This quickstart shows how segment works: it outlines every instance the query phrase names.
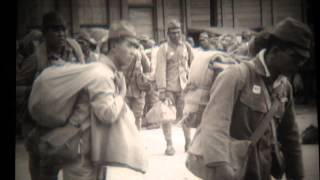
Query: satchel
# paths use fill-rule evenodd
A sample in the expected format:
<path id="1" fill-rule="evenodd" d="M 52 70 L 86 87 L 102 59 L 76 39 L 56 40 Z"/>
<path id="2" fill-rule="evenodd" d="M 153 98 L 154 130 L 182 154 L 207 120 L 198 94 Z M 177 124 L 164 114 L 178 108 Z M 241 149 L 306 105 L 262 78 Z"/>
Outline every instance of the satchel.
<path id="1" fill-rule="evenodd" d="M 281 148 L 278 149 L 276 146 L 280 147 L 280 144 L 274 144 L 272 147 L 272 154 L 271 152 L 272 159 L 271 174 L 274 178 L 279 179 L 281 179 L 285 172 L 285 161 L 283 153 L 281 150 Z"/>
<path id="2" fill-rule="evenodd" d="M 68 163 L 73 161 L 77 159 L 82 155 L 89 153 L 89 129 L 90 123 L 86 122 L 80 127 L 76 127 L 70 124 L 62 127 L 56 128 L 50 131 L 41 137 L 38 144 L 38 152 L 41 159 L 42 163 L 47 164 L 51 164 L 60 165 Z"/>
<path id="3" fill-rule="evenodd" d="M 169 101 L 161 102 L 163 101 L 158 101 L 147 113 L 145 116 L 145 120 L 146 118 L 149 123 L 169 122 L 171 122 L 175 120 L 176 118 L 176 109 L 174 105 Z"/>

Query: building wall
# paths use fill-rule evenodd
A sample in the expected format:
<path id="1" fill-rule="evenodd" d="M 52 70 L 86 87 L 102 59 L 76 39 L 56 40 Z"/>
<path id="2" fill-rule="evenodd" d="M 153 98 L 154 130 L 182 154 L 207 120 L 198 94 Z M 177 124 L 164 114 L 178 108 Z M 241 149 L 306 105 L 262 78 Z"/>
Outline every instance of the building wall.
<path id="1" fill-rule="evenodd" d="M 80 26 L 107 26 L 111 23 L 122 19 L 126 19 L 133 22 L 138 28 L 139 33 L 145 33 L 153 37 L 158 41 L 165 39 L 166 33 L 166 28 L 169 21 L 174 18 L 179 20 L 182 24 L 183 30 L 189 29 L 194 27 L 201 28 L 210 26 L 210 18 L 212 18 L 212 11 L 216 11 L 216 23 L 218 27 L 243 27 L 247 28 L 264 27 L 272 26 L 285 17 L 289 16 L 305 21 L 302 0 L 18 0 L 17 37 L 25 33 L 31 27 L 40 27 L 44 13 L 54 10 L 58 10 L 64 16 L 72 34 L 77 33 Z M 147 7 L 135 8 L 142 4 L 147 4 Z M 212 2 L 215 3 L 213 8 Z"/>
<path id="2" fill-rule="evenodd" d="M 108 13 L 107 2 L 104 0 L 78 0 L 79 6 L 79 21 L 80 25 L 106 25 L 108 22 Z"/>
<path id="3" fill-rule="evenodd" d="M 272 26 L 284 18 L 289 16 L 295 18 L 299 20 L 304 21 L 303 7 L 302 0 L 217 0 L 218 7 L 217 12 L 218 17 L 217 19 L 218 23 L 217 27 L 244 27 L 249 28 L 264 27 L 268 27 Z"/>
<path id="4" fill-rule="evenodd" d="M 191 26 L 198 27 L 209 27 L 210 25 L 210 0 L 196 0 L 198 1 L 193 0 L 191 1 L 190 2 L 190 11 L 191 11 L 190 15 L 191 19 Z"/>

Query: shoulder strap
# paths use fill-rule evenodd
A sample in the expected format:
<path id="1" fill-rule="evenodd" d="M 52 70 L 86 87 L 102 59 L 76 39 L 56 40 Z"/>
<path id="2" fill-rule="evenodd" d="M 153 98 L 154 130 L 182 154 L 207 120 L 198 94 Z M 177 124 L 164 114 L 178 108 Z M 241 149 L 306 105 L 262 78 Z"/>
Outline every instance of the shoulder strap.
<path id="1" fill-rule="evenodd" d="M 251 136 L 250 139 L 253 145 L 255 145 L 263 135 L 268 127 L 270 123 L 278 108 L 279 108 L 280 102 L 276 97 L 271 107 L 267 114 L 264 116 L 262 120 L 261 120 L 259 125 Z"/>
<path id="2" fill-rule="evenodd" d="M 273 118 L 280 104 L 280 101 L 276 98 L 274 98 L 270 109 L 267 113 L 266 115 L 261 118 L 260 123 L 256 129 L 253 133 L 250 138 L 250 140 L 252 143 L 252 145 L 255 145 L 263 135 L 268 127 L 269 127 L 269 124 Z M 252 69 L 252 64 L 249 62 L 242 62 L 239 69 L 240 69 L 241 73 L 247 75 L 248 71 L 247 70 L 251 71 L 250 70 L 251 67 Z M 240 93 L 241 95 L 241 92 Z"/>

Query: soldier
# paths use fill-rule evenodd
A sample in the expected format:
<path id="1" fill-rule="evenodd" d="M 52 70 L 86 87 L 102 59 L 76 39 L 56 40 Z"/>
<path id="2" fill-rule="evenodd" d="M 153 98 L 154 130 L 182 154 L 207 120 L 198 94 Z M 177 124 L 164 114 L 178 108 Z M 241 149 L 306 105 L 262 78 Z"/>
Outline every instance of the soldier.
<path id="1" fill-rule="evenodd" d="M 294 180 L 302 180 L 304 175 L 303 170 L 301 147 L 299 134 L 295 118 L 294 107 L 291 84 L 284 75 L 289 75 L 297 71 L 306 61 L 310 56 L 310 50 L 312 38 L 312 34 L 310 30 L 307 26 L 300 22 L 291 18 L 286 18 L 277 24 L 269 38 L 269 42 L 265 49 L 261 50 L 257 56 L 248 62 L 244 62 L 239 65 L 232 66 L 224 71 L 218 76 L 210 90 L 210 99 L 203 113 L 202 120 L 189 149 L 189 154 L 187 162 L 187 166 L 191 172 L 204 179 L 233 179 L 237 176 L 239 176 L 238 171 L 243 173 L 243 179 L 250 180 L 267 180 L 271 179 L 271 174 L 276 178 L 281 178 L 282 174 L 277 172 L 283 168 L 287 179 Z M 236 156 L 230 156 L 232 152 L 236 152 L 240 153 L 246 145 L 245 143 L 255 142 L 247 152 L 248 161 L 246 166 L 240 171 L 236 165 L 242 161 L 233 158 Z M 270 116 L 270 121 L 265 121 L 265 116 L 276 103 L 278 105 Z M 286 166 L 279 166 L 279 168 L 275 168 L 280 159 L 282 151 Z M 261 122 L 266 122 L 263 132 L 260 127 Z M 279 142 L 281 146 L 281 152 L 278 144 Z M 260 133 L 260 137 L 256 136 Z"/>
<path id="2" fill-rule="evenodd" d="M 64 61 L 79 63 L 84 63 L 84 57 L 79 44 L 74 40 L 70 38 L 67 38 L 66 25 L 61 15 L 55 12 L 51 12 L 44 15 L 42 25 L 42 30 L 45 40 L 26 61 L 29 62 L 28 68 L 24 68 L 24 71 L 21 71 L 21 77 L 32 79 L 44 69 L 49 66 L 58 62 L 60 63 Z M 42 166 L 41 159 L 34 148 L 39 143 L 39 137 L 43 135 L 49 131 L 48 129 L 35 125 L 34 130 L 29 133 L 26 143 L 26 147 L 28 151 L 29 155 L 29 168 L 32 180 L 58 180 L 58 173 L 60 168 L 53 165 Z"/>
<path id="3" fill-rule="evenodd" d="M 127 73 L 126 78 L 128 85 L 128 89 L 126 98 L 126 102 L 133 112 L 135 117 L 136 125 L 139 130 L 141 129 L 142 122 L 141 121 L 145 104 L 145 100 L 146 92 L 147 91 L 149 90 L 151 85 L 145 74 L 146 73 L 150 72 L 150 61 L 146 54 L 145 55 L 144 49 L 142 45 L 139 45 L 139 50 L 137 51 L 133 61 L 132 68 L 129 68 Z"/>
<path id="4" fill-rule="evenodd" d="M 97 61 L 98 59 L 94 52 L 94 51 L 96 48 L 97 44 L 96 40 L 89 36 L 91 35 L 85 31 L 80 31 L 76 38 L 77 41 L 80 45 L 84 55 L 85 62 L 88 63 Z"/>
<path id="5" fill-rule="evenodd" d="M 193 53 L 192 53 L 190 45 L 182 40 L 182 36 L 181 27 L 180 23 L 176 20 L 169 21 L 167 32 L 168 37 L 168 42 L 162 44 L 159 49 L 157 54 L 156 77 L 156 81 L 157 87 L 159 91 L 159 100 L 164 101 L 167 99 L 174 103 L 177 110 L 177 114 L 176 118 L 177 122 L 182 116 L 182 113 L 184 104 L 183 95 L 183 91 L 186 85 L 189 66 L 193 58 Z M 171 129 L 171 123 L 163 123 L 162 127 L 165 138 L 167 145 L 165 152 L 166 155 L 174 155 L 175 151 L 172 144 Z M 190 129 L 183 125 L 183 130 L 185 138 L 185 150 L 187 149 L 190 142 Z"/>
<path id="6" fill-rule="evenodd" d="M 200 45 L 199 49 L 203 51 L 206 51 L 213 50 L 209 41 L 209 36 L 207 32 L 202 32 L 199 36 L 199 41 Z"/>
<path id="7" fill-rule="evenodd" d="M 220 36 L 218 42 L 219 50 L 224 51 L 222 52 L 226 52 L 228 53 L 234 51 L 238 46 L 238 44 L 236 36 L 232 34 L 224 34 Z"/>

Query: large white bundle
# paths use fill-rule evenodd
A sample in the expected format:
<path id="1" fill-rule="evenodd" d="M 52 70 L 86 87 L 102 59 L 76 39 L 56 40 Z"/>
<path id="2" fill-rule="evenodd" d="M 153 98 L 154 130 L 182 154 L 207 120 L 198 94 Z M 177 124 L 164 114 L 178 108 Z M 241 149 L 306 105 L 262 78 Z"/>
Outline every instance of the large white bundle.
<path id="1" fill-rule="evenodd" d="M 196 51 L 195 58 L 192 63 L 190 69 L 188 83 L 186 90 L 185 99 L 185 104 L 183 112 L 183 119 L 190 119 L 188 121 L 194 121 L 194 124 L 199 124 L 202 113 L 209 100 L 209 92 L 212 85 L 215 79 L 220 72 L 227 68 L 231 65 L 238 63 L 233 57 L 227 54 L 217 51 Z"/>
<path id="2" fill-rule="evenodd" d="M 70 64 L 68 63 L 62 66 L 54 66 L 46 68 L 36 79 L 33 85 L 28 105 L 29 111 L 32 117 L 38 124 L 43 126 L 52 128 L 64 125 L 71 114 L 73 110 L 75 102 L 77 98 L 78 93 L 98 76 L 102 74 L 102 72 L 107 70 L 101 63 L 81 64 Z"/>
<path id="3" fill-rule="evenodd" d="M 197 51 L 195 54 L 195 58 L 191 64 L 189 72 L 188 84 L 188 88 L 187 93 L 185 98 L 185 102 L 189 104 L 206 104 L 208 99 L 208 92 L 213 80 L 214 74 L 214 73 L 213 69 L 209 67 L 211 59 L 220 52 L 214 51 Z"/>

